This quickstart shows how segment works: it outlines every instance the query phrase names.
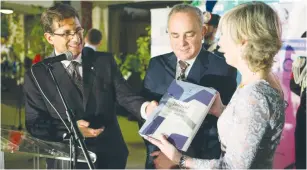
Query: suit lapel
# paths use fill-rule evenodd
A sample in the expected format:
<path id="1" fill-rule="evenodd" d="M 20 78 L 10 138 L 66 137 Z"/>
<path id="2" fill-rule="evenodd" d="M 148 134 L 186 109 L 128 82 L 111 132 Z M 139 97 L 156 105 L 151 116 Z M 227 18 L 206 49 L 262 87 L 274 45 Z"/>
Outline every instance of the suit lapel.
<path id="1" fill-rule="evenodd" d="M 209 64 L 207 55 L 208 55 L 206 51 L 203 49 L 202 48 L 194 63 L 188 75 L 187 80 L 189 82 L 196 83 L 194 84 L 199 84 L 201 79 L 204 75 L 206 71 L 208 68 L 208 64 Z"/>
<path id="2" fill-rule="evenodd" d="M 61 89 L 63 96 L 65 99 L 70 109 L 74 110 L 76 114 L 81 115 L 83 110 L 82 105 L 80 106 L 82 103 L 82 99 L 78 92 L 77 87 L 75 87 L 69 76 L 66 71 L 61 62 L 56 62 L 51 65 L 54 76 L 58 84 Z M 40 64 L 37 64 L 32 67 L 33 71 L 33 76 L 38 79 L 37 80 L 42 90 L 42 91 L 59 112 L 60 113 L 65 115 L 65 108 L 50 74 L 47 69 L 45 65 L 42 63 L 38 63 Z M 54 57 L 54 53 L 50 56 L 50 57 Z"/>
<path id="3" fill-rule="evenodd" d="M 63 83 L 65 79 L 66 78 L 68 78 L 68 79 L 65 80 L 70 80 L 69 79 L 67 72 L 66 71 L 62 63 L 60 62 L 56 62 L 52 64 L 53 69 L 52 70 L 57 81 L 61 89 L 61 87 L 66 87 L 66 85 L 67 84 Z M 56 57 L 55 52 L 54 52 L 47 58 Z M 48 75 L 50 75 L 49 73 Z"/>
<path id="4" fill-rule="evenodd" d="M 70 81 L 70 78 L 63 65 L 61 62 L 56 62 L 52 64 L 52 70 L 55 78 L 58 84 L 62 90 L 63 93 L 67 92 L 69 90 L 63 90 L 66 89 L 69 87 L 74 87 L 72 83 L 72 81 Z M 50 57 L 54 57 L 55 56 L 55 52 L 53 52 L 48 58 Z M 48 75 L 50 76 L 49 72 Z M 67 96 L 66 99 L 68 99 Z"/>
<path id="5" fill-rule="evenodd" d="M 167 84 L 171 84 L 171 83 L 175 78 L 176 80 L 176 72 L 177 62 L 177 58 L 173 52 L 172 54 L 168 56 L 166 62 L 165 67 L 166 71 L 168 74 L 169 75 L 165 75 L 166 83 Z"/>
<path id="6" fill-rule="evenodd" d="M 83 75 L 83 88 L 84 86 L 83 101 L 84 111 L 86 111 L 86 109 L 87 103 L 91 93 L 93 84 L 94 84 L 95 78 L 95 73 L 96 75 L 95 71 L 94 66 L 89 66 L 87 67 L 83 67 L 83 73 L 86 73 L 84 74 Z"/>
<path id="7" fill-rule="evenodd" d="M 69 106 L 70 107 L 74 108 L 78 108 L 79 111 L 80 109 L 80 105 L 77 105 L 77 103 L 82 103 L 82 99 L 75 84 L 71 81 L 69 76 L 62 64 L 61 62 L 57 62 L 52 65 L 55 78 L 57 81 L 60 87 L 64 97 L 66 100 Z M 82 108 L 81 110 L 83 110 Z"/>
<path id="8" fill-rule="evenodd" d="M 87 105 L 92 89 L 93 84 L 94 84 L 96 72 L 95 74 L 95 70 L 96 66 L 95 63 L 96 57 L 96 53 L 94 50 L 86 49 L 86 47 L 85 47 L 82 53 L 82 59 L 83 77 L 83 96 L 83 101 L 84 111 L 88 110 L 87 109 Z"/>

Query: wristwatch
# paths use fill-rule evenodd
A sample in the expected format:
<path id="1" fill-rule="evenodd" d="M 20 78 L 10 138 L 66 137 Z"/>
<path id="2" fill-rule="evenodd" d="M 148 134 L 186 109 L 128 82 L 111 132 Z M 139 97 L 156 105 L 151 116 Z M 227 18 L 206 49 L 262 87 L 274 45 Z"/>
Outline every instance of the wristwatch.
<path id="1" fill-rule="evenodd" d="M 179 168 L 182 169 L 186 169 L 186 164 L 187 156 L 183 155 L 180 157 L 179 164 Z"/>

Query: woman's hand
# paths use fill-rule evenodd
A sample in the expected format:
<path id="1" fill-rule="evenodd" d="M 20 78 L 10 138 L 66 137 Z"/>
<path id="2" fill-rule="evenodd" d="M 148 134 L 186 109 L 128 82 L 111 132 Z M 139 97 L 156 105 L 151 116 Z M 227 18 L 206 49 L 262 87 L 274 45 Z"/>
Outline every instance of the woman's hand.
<path id="1" fill-rule="evenodd" d="M 214 102 L 211 107 L 209 111 L 209 113 L 217 117 L 219 117 L 222 113 L 225 108 L 225 107 L 222 102 L 221 99 L 220 94 L 218 91 Z"/>
<path id="2" fill-rule="evenodd" d="M 147 140 L 158 147 L 161 151 L 162 152 L 172 161 L 177 165 L 179 164 L 180 159 L 182 155 L 172 144 L 168 142 L 167 137 L 164 135 L 162 135 L 160 140 L 158 140 L 148 136 L 144 138 Z"/>

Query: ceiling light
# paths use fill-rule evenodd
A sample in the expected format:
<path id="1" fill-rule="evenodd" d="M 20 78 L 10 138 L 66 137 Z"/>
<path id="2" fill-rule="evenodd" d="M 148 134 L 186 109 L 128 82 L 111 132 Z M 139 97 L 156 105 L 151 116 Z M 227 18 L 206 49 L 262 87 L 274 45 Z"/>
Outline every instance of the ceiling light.
<path id="1" fill-rule="evenodd" d="M 7 14 L 12 14 L 13 12 L 13 10 L 9 9 L 0 9 L 0 13 Z"/>

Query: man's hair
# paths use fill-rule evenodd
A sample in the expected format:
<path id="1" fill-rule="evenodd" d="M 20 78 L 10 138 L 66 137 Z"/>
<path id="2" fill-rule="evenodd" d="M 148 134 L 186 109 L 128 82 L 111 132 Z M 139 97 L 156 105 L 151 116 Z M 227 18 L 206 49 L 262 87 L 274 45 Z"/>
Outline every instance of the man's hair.
<path id="1" fill-rule="evenodd" d="M 204 10 L 203 15 L 210 14 L 210 16 L 211 16 L 209 20 L 206 21 L 204 18 L 204 24 L 207 24 L 213 26 L 215 28 L 217 28 L 219 23 L 220 17 L 218 14 L 214 14 L 210 12 L 206 11 L 205 12 Z"/>
<path id="2" fill-rule="evenodd" d="M 90 44 L 97 45 L 99 44 L 102 39 L 102 35 L 101 31 L 100 31 L 97 29 L 96 29 L 93 28 L 89 30 L 87 34 L 87 38 Z"/>
<path id="3" fill-rule="evenodd" d="M 79 20 L 79 16 L 77 12 L 74 8 L 67 4 L 58 3 L 44 11 L 41 16 L 41 22 L 43 30 L 46 34 L 46 32 L 51 33 L 54 31 L 53 28 L 53 22 L 59 22 L 63 20 L 64 19 L 77 17 Z"/>
<path id="4" fill-rule="evenodd" d="M 174 6 L 173 7 L 170 12 L 168 16 L 168 25 L 169 23 L 170 18 L 174 13 L 185 12 L 183 13 L 193 12 L 197 17 L 198 23 L 200 28 L 202 28 L 203 24 L 203 16 L 202 11 L 198 8 L 188 4 L 178 4 Z"/>

